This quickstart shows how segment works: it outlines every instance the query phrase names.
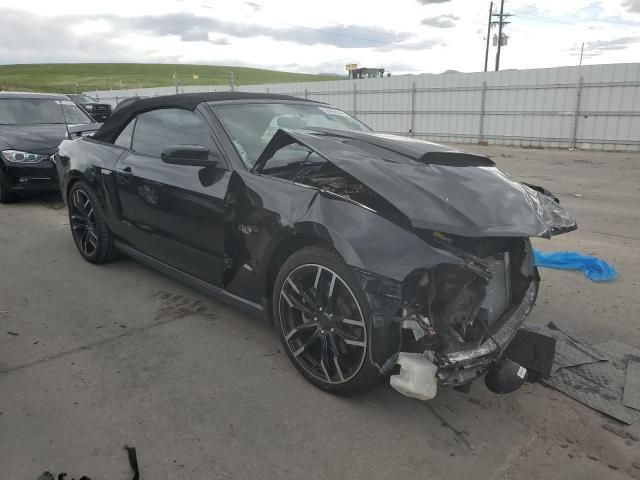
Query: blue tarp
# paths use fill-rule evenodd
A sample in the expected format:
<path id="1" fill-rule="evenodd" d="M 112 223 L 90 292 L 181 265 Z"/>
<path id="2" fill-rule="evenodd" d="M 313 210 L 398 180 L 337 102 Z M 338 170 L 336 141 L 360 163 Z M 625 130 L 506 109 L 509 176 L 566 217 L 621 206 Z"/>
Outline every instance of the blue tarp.
<path id="1" fill-rule="evenodd" d="M 554 252 L 545 252 L 534 249 L 535 262 L 537 266 L 544 267 L 561 269 L 580 270 L 592 281 L 597 282 L 612 280 L 618 278 L 618 273 L 614 267 L 606 261 L 594 256 L 584 255 L 577 252 L 564 251 Z"/>

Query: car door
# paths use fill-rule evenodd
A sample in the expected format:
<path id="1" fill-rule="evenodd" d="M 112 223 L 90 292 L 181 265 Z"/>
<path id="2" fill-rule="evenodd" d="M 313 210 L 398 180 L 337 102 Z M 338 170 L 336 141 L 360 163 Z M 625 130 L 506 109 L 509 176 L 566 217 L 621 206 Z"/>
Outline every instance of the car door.
<path id="1" fill-rule="evenodd" d="M 217 286 L 221 285 L 224 266 L 224 199 L 230 175 L 226 162 L 209 125 L 199 113 L 180 109 L 158 109 L 140 114 L 136 117 L 130 148 L 121 156 L 116 165 L 116 187 L 119 213 L 123 228 L 123 237 L 136 249 L 182 271 Z M 208 148 L 211 161 L 218 160 L 214 167 L 201 167 L 167 164 L 160 157 L 164 148 L 171 145 L 202 145 Z"/>

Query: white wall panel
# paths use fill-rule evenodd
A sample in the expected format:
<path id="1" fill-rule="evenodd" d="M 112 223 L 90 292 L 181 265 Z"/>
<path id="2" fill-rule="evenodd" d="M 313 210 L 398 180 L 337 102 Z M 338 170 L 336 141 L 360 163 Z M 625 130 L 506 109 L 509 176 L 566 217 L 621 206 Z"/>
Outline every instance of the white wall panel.
<path id="1" fill-rule="evenodd" d="M 356 116 L 376 130 L 409 135 L 413 119 L 413 136 L 440 142 L 485 142 L 499 144 L 544 147 L 567 147 L 571 145 L 576 115 L 578 84 L 582 77 L 582 83 L 575 135 L 575 147 L 582 148 L 640 151 L 640 64 L 615 64 L 492 72 L 428 74 L 374 79 L 329 81 L 288 84 L 250 85 L 237 87 L 238 91 L 281 93 L 328 103 L 351 113 L 355 112 Z M 85 92 L 113 104 L 131 96 L 150 96 L 175 94 L 175 87 Z M 179 86 L 179 93 L 215 91 L 230 91 L 230 86 Z"/>

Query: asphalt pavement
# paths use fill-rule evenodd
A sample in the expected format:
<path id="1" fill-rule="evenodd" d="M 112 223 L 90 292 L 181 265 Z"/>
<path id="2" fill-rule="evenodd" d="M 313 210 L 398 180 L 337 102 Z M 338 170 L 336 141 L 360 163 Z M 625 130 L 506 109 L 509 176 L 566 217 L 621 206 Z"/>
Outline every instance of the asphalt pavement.
<path id="1" fill-rule="evenodd" d="M 44 471 L 112 480 L 132 478 L 124 445 L 136 446 L 142 479 L 480 479 L 640 479 L 640 441 L 619 436 L 602 427 L 617 423 L 561 394 L 538 384 L 528 384 L 513 394 L 502 396 L 491 394 L 480 380 L 467 394 L 443 388 L 435 400 L 425 403 L 403 397 L 385 384 L 365 395 L 352 398 L 333 397 L 309 385 L 289 363 L 271 326 L 207 297 L 128 258 L 98 267 L 82 260 L 71 238 L 66 209 L 55 194 L 0 207 L 0 479 L 34 480 Z M 545 250 L 575 250 L 601 256 L 618 267 L 620 278 L 612 283 L 591 283 L 579 273 L 544 269 L 540 297 L 529 321 L 545 325 L 549 320 L 592 343 L 614 338 L 640 349 L 640 154 L 466 146 L 491 157 L 515 178 L 549 188 L 576 217 L 580 230 L 548 240 L 535 239 L 535 247 Z M 627 428 L 632 437 L 640 437 L 640 424 Z"/>

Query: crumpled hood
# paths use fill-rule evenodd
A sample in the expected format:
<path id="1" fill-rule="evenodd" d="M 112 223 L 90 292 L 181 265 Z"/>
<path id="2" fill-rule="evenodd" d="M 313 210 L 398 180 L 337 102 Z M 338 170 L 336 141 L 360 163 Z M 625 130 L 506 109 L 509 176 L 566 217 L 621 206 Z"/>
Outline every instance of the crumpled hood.
<path id="1" fill-rule="evenodd" d="M 306 146 L 383 197 L 408 218 L 413 228 L 434 230 L 467 237 L 506 236 L 546 237 L 575 229 L 577 224 L 570 214 L 549 196 L 511 179 L 486 157 L 462 152 L 443 146 L 416 139 L 392 135 L 320 129 L 314 130 L 286 130 L 280 129 L 257 161 L 255 170 L 259 171 L 270 156 L 284 145 L 296 142 Z"/>
<path id="2" fill-rule="evenodd" d="M 67 138 L 67 130 L 65 125 L 53 124 L 46 124 L 42 125 L 23 125 L 19 126 L 7 125 L 0 125 L 0 143 L 3 149 L 9 148 L 34 153 L 49 154 L 54 152 L 62 141 Z"/>

